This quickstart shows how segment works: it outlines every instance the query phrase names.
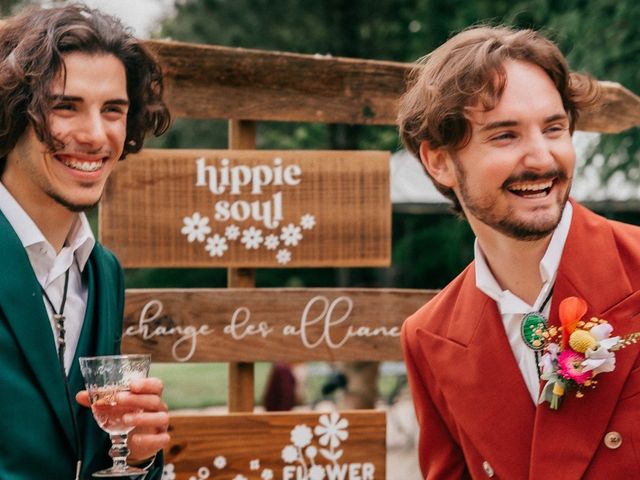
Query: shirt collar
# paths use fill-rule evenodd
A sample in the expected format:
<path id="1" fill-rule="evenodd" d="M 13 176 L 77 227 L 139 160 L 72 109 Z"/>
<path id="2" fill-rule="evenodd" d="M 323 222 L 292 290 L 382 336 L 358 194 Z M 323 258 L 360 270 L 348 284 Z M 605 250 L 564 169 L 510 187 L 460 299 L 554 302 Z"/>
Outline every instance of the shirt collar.
<path id="1" fill-rule="evenodd" d="M 554 283 L 565 243 L 569 232 L 573 210 L 570 202 L 566 202 L 560 221 L 553 234 L 546 251 L 539 265 L 539 269 L 543 287 L 534 305 L 531 306 L 508 290 L 503 290 L 498 283 L 488 265 L 486 259 L 476 238 L 474 245 L 475 268 L 476 274 L 476 287 L 498 303 L 498 307 L 502 314 L 511 313 L 526 313 L 540 307 L 549 290 Z"/>
<path id="2" fill-rule="evenodd" d="M 44 245 L 47 250 L 54 252 L 53 248 L 31 218 L 0 181 L 0 209 L 16 233 L 25 250 L 36 245 Z M 85 214 L 80 212 L 74 222 L 65 243 L 65 248 L 69 248 L 74 255 L 80 271 L 83 271 L 95 243 L 95 239 Z"/>

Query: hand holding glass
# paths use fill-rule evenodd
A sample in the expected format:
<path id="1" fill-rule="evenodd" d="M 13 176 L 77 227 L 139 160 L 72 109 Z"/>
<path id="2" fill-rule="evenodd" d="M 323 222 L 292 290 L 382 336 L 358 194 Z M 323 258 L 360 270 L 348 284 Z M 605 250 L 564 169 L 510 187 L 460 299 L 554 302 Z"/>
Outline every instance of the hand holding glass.
<path id="1" fill-rule="evenodd" d="M 100 428 L 107 432 L 111 438 L 112 446 L 109 453 L 113 460 L 113 465 L 108 469 L 93 473 L 93 477 L 121 477 L 142 475 L 147 472 L 141 469 L 127 465 L 126 461 L 129 451 L 127 444 L 128 434 L 134 427 L 126 425 L 123 419 L 125 414 L 142 412 L 142 410 L 118 403 L 118 395 L 122 392 L 127 392 L 132 380 L 147 378 L 150 364 L 150 355 L 143 354 L 139 355 L 123 355 L 88 357 L 79 358 L 82 373 L 89 396 L 94 417 Z"/>

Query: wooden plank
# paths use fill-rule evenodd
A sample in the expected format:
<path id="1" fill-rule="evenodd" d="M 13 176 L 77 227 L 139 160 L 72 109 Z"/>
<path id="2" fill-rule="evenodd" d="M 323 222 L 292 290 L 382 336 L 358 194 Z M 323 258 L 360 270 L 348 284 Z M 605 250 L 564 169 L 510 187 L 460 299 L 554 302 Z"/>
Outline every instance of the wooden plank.
<path id="1" fill-rule="evenodd" d="M 640 98 L 632 92 L 616 82 L 600 81 L 601 93 L 599 104 L 591 110 L 583 112 L 579 118 L 577 126 L 579 130 L 600 132 L 607 133 L 618 133 L 627 129 L 640 125 Z"/>
<path id="2" fill-rule="evenodd" d="M 327 56 L 306 55 L 161 41 L 150 41 L 146 44 L 158 54 L 166 74 L 170 107 L 174 115 L 198 118 L 225 118 L 263 120 L 310 121 L 330 123 L 373 124 L 393 124 L 395 120 L 395 104 L 402 92 L 407 65 L 402 63 L 359 60 Z"/>
<path id="3" fill-rule="evenodd" d="M 254 149 L 256 148 L 256 124 L 254 121 L 242 120 L 230 120 L 228 128 L 228 143 L 229 149 L 239 150 Z"/>
<path id="4" fill-rule="evenodd" d="M 253 363 L 239 362 L 229 362 L 228 371 L 229 384 L 227 400 L 229 412 L 252 412 L 254 408 L 255 368 Z M 255 121 L 239 120 L 230 120 L 228 125 L 229 149 L 256 149 L 256 125 Z M 252 288 L 256 287 L 255 278 L 255 270 L 243 268 L 229 268 L 227 275 L 227 287 L 232 288 Z"/>
<path id="5" fill-rule="evenodd" d="M 171 442 L 165 453 L 165 469 L 174 472 L 176 480 L 188 480 L 192 478 L 204 478 L 220 480 L 247 479 L 298 480 L 306 479 L 365 480 L 386 479 L 385 413 L 381 411 L 345 411 L 333 414 L 317 412 L 299 413 L 270 413 L 249 415 L 235 414 L 212 416 L 193 416 L 183 417 L 172 415 L 170 428 Z M 335 438 L 335 443 L 327 445 L 326 440 Z M 323 477 L 316 470 L 323 470 Z M 308 474 L 313 467 L 313 476 Z"/>
<path id="6" fill-rule="evenodd" d="M 124 332 L 122 347 L 124 352 L 150 352 L 155 362 L 210 362 L 223 361 L 240 362 L 271 361 L 402 360 L 399 333 L 402 322 L 435 295 L 432 290 L 388 289 L 152 289 L 130 290 L 126 292 Z"/>
<path id="7" fill-rule="evenodd" d="M 389 190 L 389 152 L 301 151 L 146 150 L 119 165 L 107 187 L 100 209 L 100 232 L 103 243 L 114 251 L 125 267 L 269 267 L 332 266 L 385 266 L 390 264 L 391 208 Z M 197 235 L 198 229 L 187 225 L 206 225 L 206 230 Z"/>
<path id="8" fill-rule="evenodd" d="M 153 40 L 146 44 L 158 54 L 167 78 L 168 99 L 173 115 L 197 118 L 221 118 L 361 124 L 395 124 L 399 99 L 405 88 L 405 80 L 413 64 L 406 63 L 357 59 L 317 55 L 307 55 Z M 583 114 L 577 124 L 580 130 L 616 133 L 640 124 L 640 98 L 618 83 L 601 81 L 604 93 L 600 106 Z"/>

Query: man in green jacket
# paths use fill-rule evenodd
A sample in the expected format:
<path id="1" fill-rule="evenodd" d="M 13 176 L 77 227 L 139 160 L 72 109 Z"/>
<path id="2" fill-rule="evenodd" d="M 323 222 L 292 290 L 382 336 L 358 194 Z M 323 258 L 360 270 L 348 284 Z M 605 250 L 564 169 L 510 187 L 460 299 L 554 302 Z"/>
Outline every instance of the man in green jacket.
<path id="1" fill-rule="evenodd" d="M 0 313 L 0 479 L 9 480 L 91 478 L 91 472 L 109 466 L 109 438 L 93 421 L 77 360 L 79 356 L 115 354 L 120 350 L 124 293 L 123 272 L 115 257 L 95 241 L 83 211 L 93 207 L 101 198 L 106 180 L 119 160 L 141 149 L 146 133 L 163 134 L 171 119 L 162 98 L 163 83 L 159 65 L 141 43 L 130 35 L 116 19 L 85 7 L 69 7 L 26 10 L 0 26 Z M 121 400 L 137 406 L 142 412 L 125 418 L 134 428 L 130 435 L 130 463 L 148 467 L 148 480 L 161 478 L 161 450 L 169 443 L 167 405 L 161 400 L 162 381 L 152 378 L 134 383 Z M 66 317 L 62 326 L 57 321 L 57 313 Z"/>

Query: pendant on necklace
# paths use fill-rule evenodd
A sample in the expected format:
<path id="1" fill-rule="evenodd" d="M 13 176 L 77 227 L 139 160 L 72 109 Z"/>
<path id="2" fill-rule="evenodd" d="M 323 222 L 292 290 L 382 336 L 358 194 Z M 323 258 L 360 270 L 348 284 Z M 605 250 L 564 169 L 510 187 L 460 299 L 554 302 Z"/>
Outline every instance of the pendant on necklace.
<path id="1" fill-rule="evenodd" d="M 528 347 L 535 351 L 540 351 L 546 346 L 546 338 L 543 336 L 547 329 L 546 322 L 546 318 L 541 313 L 535 312 L 524 314 L 521 324 L 521 335 L 523 340 Z"/>

